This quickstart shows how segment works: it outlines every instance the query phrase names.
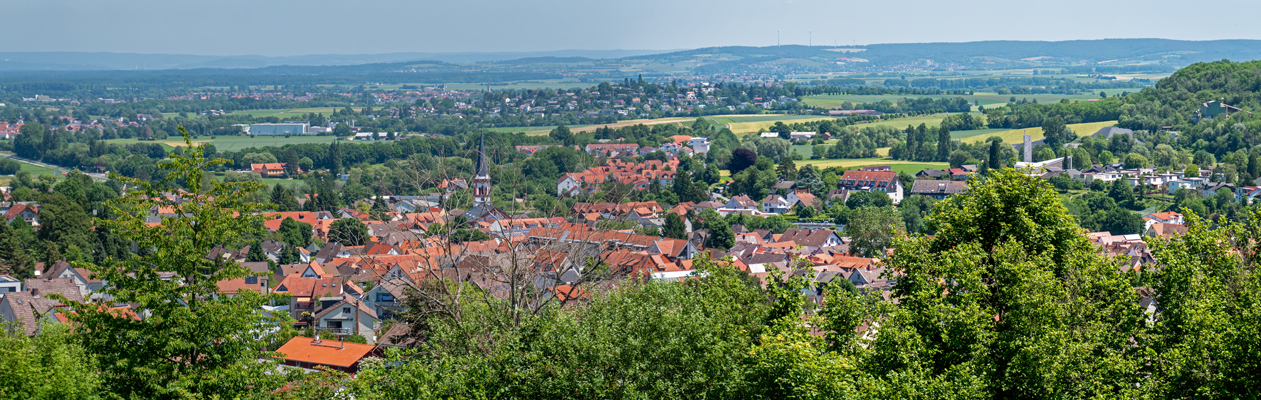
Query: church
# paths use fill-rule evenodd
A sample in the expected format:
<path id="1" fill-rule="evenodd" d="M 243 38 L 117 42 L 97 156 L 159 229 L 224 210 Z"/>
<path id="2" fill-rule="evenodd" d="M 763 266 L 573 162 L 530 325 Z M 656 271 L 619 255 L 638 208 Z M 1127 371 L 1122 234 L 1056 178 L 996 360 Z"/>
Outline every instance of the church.
<path id="1" fill-rule="evenodd" d="M 485 149 L 483 136 L 480 142 L 477 164 L 476 175 L 473 179 L 471 185 L 473 189 L 473 204 L 463 215 L 470 225 L 482 221 L 491 221 L 503 219 L 507 219 L 508 215 L 494 206 L 491 200 L 491 178 L 488 172 L 488 164 Z"/>

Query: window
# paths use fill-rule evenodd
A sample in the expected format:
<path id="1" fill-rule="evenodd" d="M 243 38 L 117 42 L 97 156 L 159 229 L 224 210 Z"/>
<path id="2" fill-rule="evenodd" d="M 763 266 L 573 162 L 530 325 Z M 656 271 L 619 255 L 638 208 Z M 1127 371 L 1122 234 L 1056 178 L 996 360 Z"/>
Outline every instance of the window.
<path id="1" fill-rule="evenodd" d="M 351 313 L 351 308 L 349 307 L 344 307 L 342 310 L 343 313 Z"/>

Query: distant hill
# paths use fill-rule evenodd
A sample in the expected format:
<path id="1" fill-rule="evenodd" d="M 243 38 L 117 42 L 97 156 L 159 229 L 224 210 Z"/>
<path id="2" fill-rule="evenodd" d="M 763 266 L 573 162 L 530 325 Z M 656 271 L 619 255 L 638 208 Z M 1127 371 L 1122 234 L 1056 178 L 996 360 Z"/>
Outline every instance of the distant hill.
<path id="1" fill-rule="evenodd" d="M 401 62 L 419 60 L 433 60 L 452 63 L 469 63 L 538 58 L 579 58 L 607 59 L 667 52 L 669 50 L 563 50 L 559 51 L 529 52 L 445 53 L 401 53 L 346 55 L 331 54 L 273 57 L 247 55 L 237 56 L 218 56 L 162 54 L 64 52 L 0 52 L 0 71 L 80 71 L 103 70 L 157 70 L 210 68 L 233 69 L 249 69 L 276 66 L 335 66 Z"/>

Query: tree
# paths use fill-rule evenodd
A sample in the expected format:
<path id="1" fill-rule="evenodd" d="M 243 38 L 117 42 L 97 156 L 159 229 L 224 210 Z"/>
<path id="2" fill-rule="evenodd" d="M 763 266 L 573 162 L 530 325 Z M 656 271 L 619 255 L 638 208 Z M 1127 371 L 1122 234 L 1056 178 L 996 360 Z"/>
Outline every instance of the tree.
<path id="1" fill-rule="evenodd" d="M 758 157 L 756 153 L 751 150 L 743 148 L 738 148 L 732 151 L 732 155 L 730 160 L 728 163 L 728 168 L 733 176 L 747 168 L 753 166 L 757 161 Z"/>
<path id="2" fill-rule="evenodd" d="M 967 163 L 967 160 L 971 157 L 969 153 L 961 150 L 955 150 L 950 153 L 949 158 L 949 165 L 953 168 L 958 168 L 963 165 Z"/>
<path id="3" fill-rule="evenodd" d="M 1071 134 L 1062 118 L 1057 116 L 1044 119 L 1042 126 L 1044 137 L 1044 144 L 1054 149 L 1059 149 L 1072 140 Z"/>
<path id="4" fill-rule="evenodd" d="M 189 151 L 171 154 L 170 162 L 161 165 L 171 173 L 155 183 L 114 175 L 132 188 L 124 196 L 109 203 L 117 219 L 95 221 L 143 249 L 153 249 L 124 259 L 110 258 L 100 265 L 75 263 L 110 284 L 100 291 L 117 304 L 130 304 L 124 308 L 102 307 L 101 303 L 62 300 L 74 310 L 65 314 L 73 323 L 77 337 L 89 354 L 100 360 L 102 380 L 108 393 L 125 398 L 148 398 L 172 396 L 176 393 L 191 393 L 211 397 L 241 397 L 250 392 L 278 389 L 285 375 L 274 374 L 275 360 L 255 343 L 260 321 L 272 321 L 261 312 L 268 297 L 246 290 L 231 298 L 220 297 L 217 282 L 247 277 L 251 272 L 237 263 L 209 260 L 204 256 L 213 248 L 237 240 L 243 233 L 261 229 L 262 222 L 257 214 L 265 205 L 244 200 L 249 194 L 263 187 L 254 183 L 212 183 L 211 188 L 202 188 L 204 171 L 226 163 L 226 159 L 208 160 L 203 156 L 204 146 L 194 146 L 187 131 L 179 127 Z M 153 208 L 170 208 L 173 215 L 154 227 L 146 223 Z M 177 185 L 188 189 L 178 199 L 163 195 Z M 158 279 L 160 274 L 175 274 L 175 279 Z M 142 319 L 132 317 L 142 310 L 147 316 Z"/>
<path id="5" fill-rule="evenodd" d="M 1118 206 L 1132 209 L 1136 207 L 1134 192 L 1132 187 L 1125 180 L 1118 180 L 1113 182 L 1107 195 L 1114 200 Z"/>
<path id="6" fill-rule="evenodd" d="M 342 137 L 346 136 L 350 136 L 352 132 L 349 126 L 345 123 L 338 123 L 334 128 L 332 132 L 334 136 Z"/>
<path id="7" fill-rule="evenodd" d="M 990 141 L 988 165 L 991 170 L 996 170 L 1001 168 L 1001 160 L 999 159 L 1000 155 L 1001 140 L 996 141 Z"/>
<path id="8" fill-rule="evenodd" d="M 728 249 L 735 245 L 735 240 L 734 234 L 726 220 L 721 217 L 717 212 L 710 209 L 706 209 L 700 214 L 700 218 L 704 220 L 704 227 L 708 230 L 709 234 L 706 240 L 705 247 L 715 249 Z"/>
<path id="9" fill-rule="evenodd" d="M 92 217 L 77 203 L 58 193 L 43 196 L 38 213 L 40 228 L 38 232 L 39 239 L 55 243 L 63 248 L 73 245 L 81 248 L 91 248 Z"/>
<path id="10" fill-rule="evenodd" d="M 779 179 L 790 181 L 796 180 L 798 173 L 796 166 L 791 158 L 786 157 L 781 159 L 776 171 L 779 175 Z"/>
<path id="11" fill-rule="evenodd" d="M 313 232 L 312 225 L 307 223 L 297 221 L 287 217 L 282 222 L 278 232 L 283 241 L 293 247 L 305 247 L 310 243 Z"/>
<path id="12" fill-rule="evenodd" d="M 45 324 L 36 336 L 28 337 L 24 334 L 0 334 L 0 358 L 6 361 L 0 364 L 0 393 L 13 398 L 48 399 L 94 399 L 102 397 L 102 378 L 98 372 L 98 366 L 95 358 L 76 342 L 76 338 L 68 332 L 68 328 L 60 324 Z"/>
<path id="13" fill-rule="evenodd" d="M 686 225 L 682 219 L 677 213 L 669 212 L 665 217 L 665 221 L 663 229 L 662 236 L 669 238 L 680 239 L 687 239 Z"/>
<path id="14" fill-rule="evenodd" d="M 335 176 L 342 172 L 342 158 L 340 150 L 340 146 L 336 138 L 329 148 L 329 153 L 328 157 L 331 164 L 330 173 Z"/>
<path id="15" fill-rule="evenodd" d="M 777 121 L 770 127 L 770 131 L 777 133 L 778 138 L 785 140 L 791 140 L 791 128 L 789 127 L 781 121 Z"/>
<path id="16" fill-rule="evenodd" d="M 1239 222 L 1224 221 L 1217 223 L 1202 219 L 1194 213 L 1185 214 L 1187 232 L 1172 240 L 1152 240 L 1152 253 L 1162 266 L 1144 275 L 1160 305 L 1160 311 L 1152 316 L 1152 335 L 1157 338 L 1148 349 L 1153 381 L 1162 383 L 1152 388 L 1155 396 L 1167 398 L 1187 397 L 1188 392 L 1204 397 L 1245 398 L 1261 389 L 1256 380 L 1244 378 L 1257 372 L 1258 349 L 1261 344 L 1261 319 L 1255 311 L 1255 305 L 1261 303 L 1261 282 L 1255 275 L 1261 253 L 1261 229 L 1261 209 L 1252 208 Z"/>
<path id="17" fill-rule="evenodd" d="M 1010 170 L 998 170 L 982 182 L 970 184 L 968 192 L 942 200 L 932 218 L 938 229 L 934 237 L 917 237 L 898 243 L 898 249 L 887 261 L 888 267 L 900 272 L 893 293 L 901 305 L 882 319 L 880 336 L 868 345 L 871 367 L 864 369 L 875 376 L 897 375 L 902 390 L 925 390 L 940 385 L 951 388 L 951 396 L 1004 398 L 1039 389 L 1049 397 L 1130 397 L 1139 395 L 1137 382 L 1144 382 L 1144 351 L 1132 341 L 1143 336 L 1145 317 L 1132 284 L 1135 275 L 1117 272 L 1115 261 L 1097 250 L 1081 233 L 1048 183 Z M 993 375 L 982 380 L 972 373 L 954 374 L 963 371 L 993 371 Z"/>
<path id="18" fill-rule="evenodd" d="M 571 131 L 566 125 L 560 125 L 555 128 L 549 132 L 549 137 L 563 144 L 568 145 L 572 145 L 573 135 Z"/>
<path id="19" fill-rule="evenodd" d="M 255 242 L 250 248 L 247 254 L 246 260 L 249 262 L 265 262 L 269 260 L 262 248 L 261 242 Z"/>
<path id="20" fill-rule="evenodd" d="M 1195 164 L 1188 164 L 1184 172 L 1184 177 L 1200 177 L 1200 168 Z"/>
<path id="21" fill-rule="evenodd" d="M 1115 235 L 1119 235 L 1138 234 L 1142 233 L 1143 221 L 1137 214 L 1120 207 L 1116 207 L 1106 212 L 1101 228 Z"/>
<path id="22" fill-rule="evenodd" d="M 301 208 L 292 192 L 278 183 L 279 184 L 274 185 L 270 197 L 271 203 L 277 205 L 277 211 L 286 212 L 299 211 Z"/>
<path id="23" fill-rule="evenodd" d="M 949 155 L 952 149 L 950 131 L 948 127 L 943 124 L 938 129 L 937 159 L 940 161 L 949 161 Z"/>
<path id="24" fill-rule="evenodd" d="M 905 234 L 905 226 L 903 220 L 891 206 L 880 207 L 864 206 L 854 210 L 849 218 L 849 222 L 845 227 L 845 233 L 851 237 L 853 241 L 850 245 L 852 253 L 864 257 L 881 257 L 884 253 L 884 249 L 892 246 L 894 237 L 901 234 Z"/>
<path id="25" fill-rule="evenodd" d="M 330 226 L 328 237 L 330 241 L 340 243 L 345 246 L 360 246 L 367 242 L 369 237 L 369 232 L 367 226 L 355 218 L 344 218 L 336 221 Z"/>

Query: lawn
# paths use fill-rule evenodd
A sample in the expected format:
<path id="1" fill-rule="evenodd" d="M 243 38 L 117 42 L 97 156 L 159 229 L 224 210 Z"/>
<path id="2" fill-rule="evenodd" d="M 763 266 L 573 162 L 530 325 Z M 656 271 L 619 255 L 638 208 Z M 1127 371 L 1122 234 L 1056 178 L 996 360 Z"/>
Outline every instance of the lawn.
<path id="1" fill-rule="evenodd" d="M 998 136 L 1002 138 L 1004 142 L 1011 144 L 1023 143 L 1023 135 L 1027 132 L 1031 136 L 1031 140 L 1036 141 L 1044 138 L 1041 127 L 1027 128 L 1008 130 L 998 132 L 990 134 L 976 135 L 963 138 L 960 142 L 971 143 L 975 143 L 983 141 L 990 137 Z M 1079 137 L 1090 135 L 1105 127 L 1116 125 L 1117 121 L 1105 121 L 1100 122 L 1077 124 L 1071 124 L 1067 126 Z"/>
<path id="2" fill-rule="evenodd" d="M 28 163 L 24 161 L 13 159 L 21 164 L 21 169 L 30 172 L 33 176 L 42 175 L 54 175 L 54 169 L 33 164 Z M 63 174 L 68 171 L 64 170 L 60 172 Z"/>
<path id="3" fill-rule="evenodd" d="M 194 145 L 208 142 L 214 145 L 219 151 L 237 151 L 251 147 L 282 146 L 286 144 L 331 143 L 336 138 L 332 136 L 291 136 L 287 138 L 283 136 L 259 136 L 255 137 L 243 136 L 225 136 L 212 139 L 203 136 L 193 140 Z M 169 148 L 185 146 L 181 139 L 174 137 L 169 137 L 165 140 L 151 141 L 140 141 L 136 139 L 112 139 L 105 142 L 117 144 L 148 143 L 159 143 Z M 344 143 L 356 143 L 350 141 Z"/>

